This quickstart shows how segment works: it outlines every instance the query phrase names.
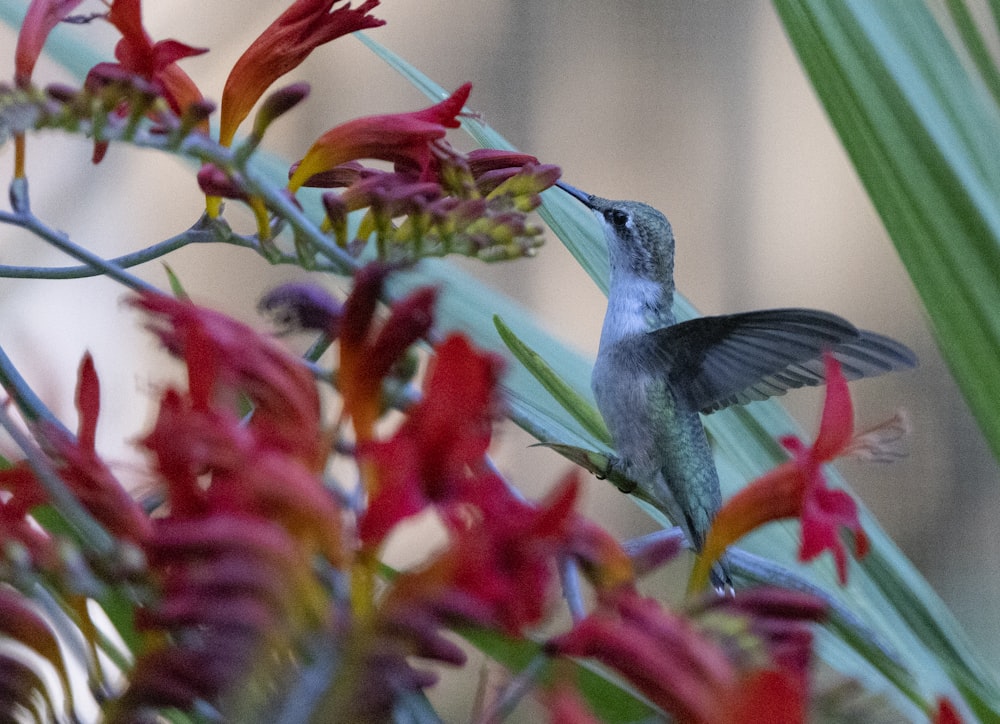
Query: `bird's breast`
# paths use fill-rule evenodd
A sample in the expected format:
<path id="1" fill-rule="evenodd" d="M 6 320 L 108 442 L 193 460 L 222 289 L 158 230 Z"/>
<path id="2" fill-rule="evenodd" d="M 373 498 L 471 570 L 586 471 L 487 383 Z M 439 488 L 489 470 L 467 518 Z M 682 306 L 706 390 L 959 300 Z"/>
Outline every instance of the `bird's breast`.
<path id="1" fill-rule="evenodd" d="M 608 427 L 619 456 L 631 472 L 640 476 L 654 474 L 662 465 L 662 446 L 659 440 L 663 432 L 676 424 L 677 406 L 665 374 L 658 374 L 646 353 L 646 347 L 641 336 L 602 345 L 595 363 L 591 382 L 598 408 Z"/>

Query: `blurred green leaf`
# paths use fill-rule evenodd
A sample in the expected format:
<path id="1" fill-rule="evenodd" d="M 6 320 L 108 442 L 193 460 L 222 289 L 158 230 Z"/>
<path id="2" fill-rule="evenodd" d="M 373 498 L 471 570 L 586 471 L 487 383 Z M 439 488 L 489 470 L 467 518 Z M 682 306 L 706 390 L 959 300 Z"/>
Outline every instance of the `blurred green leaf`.
<path id="1" fill-rule="evenodd" d="M 191 300 L 181 281 L 171 266 L 164 261 L 162 265 L 167 276 L 170 288 L 175 297 L 182 300 Z"/>
<path id="2" fill-rule="evenodd" d="M 881 1 L 776 0 L 776 5 L 798 55 L 911 276 L 931 320 L 939 346 L 996 457 L 1000 458 L 1000 413 L 995 386 L 1000 376 L 1000 186 L 1000 115 L 996 67 L 965 3 L 949 0 L 947 6 L 965 48 L 957 50 L 925 4 Z M 966 637 L 935 596 L 924 590 L 926 583 L 878 549 L 863 564 L 918 637 L 943 661 L 981 718 L 1000 717 L 996 676 L 973 655 Z M 961 50 L 972 60 L 963 64 Z"/>
<path id="3" fill-rule="evenodd" d="M 924 3 L 862 0 L 776 0 L 776 5 L 795 48 L 906 267 L 928 313 L 939 346 L 994 453 L 1000 459 L 1000 407 L 995 393 L 1000 375 L 1000 201 L 1000 109 L 980 76 L 971 74 Z"/>

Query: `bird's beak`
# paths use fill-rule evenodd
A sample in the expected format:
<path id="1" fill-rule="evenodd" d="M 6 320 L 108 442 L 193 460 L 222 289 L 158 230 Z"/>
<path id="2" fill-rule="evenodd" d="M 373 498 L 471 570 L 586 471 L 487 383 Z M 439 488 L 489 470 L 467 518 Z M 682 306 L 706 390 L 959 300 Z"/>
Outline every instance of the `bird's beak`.
<path id="1" fill-rule="evenodd" d="M 581 190 L 560 180 L 556 182 L 556 186 L 557 186 L 578 200 L 590 209 L 594 209 L 593 196 L 584 192 Z"/>

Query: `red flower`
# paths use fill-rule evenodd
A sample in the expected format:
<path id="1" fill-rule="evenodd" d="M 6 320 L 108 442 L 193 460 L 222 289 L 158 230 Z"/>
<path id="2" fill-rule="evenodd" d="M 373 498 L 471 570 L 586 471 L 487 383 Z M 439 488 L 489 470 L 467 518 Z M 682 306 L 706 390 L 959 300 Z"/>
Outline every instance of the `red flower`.
<path id="1" fill-rule="evenodd" d="M 87 353 L 80 363 L 76 400 L 79 421 L 77 437 L 73 438 L 60 428 L 43 424 L 41 436 L 52 449 L 53 457 L 61 463 L 58 472 L 80 501 L 97 520 L 113 534 L 138 542 L 145 540 L 149 533 L 150 523 L 145 513 L 115 477 L 104 461 L 98 456 L 95 445 L 97 425 L 100 407 L 100 388 L 92 357 Z"/>
<path id="2" fill-rule="evenodd" d="M 288 659 L 327 622 L 328 592 L 314 572 L 321 557 L 335 567 L 346 567 L 353 552 L 344 542 L 341 529 L 342 509 L 319 476 L 331 447 L 321 427 L 318 392 L 311 374 L 299 360 L 249 328 L 218 313 L 166 296 L 145 294 L 132 302 L 154 315 L 154 330 L 171 352 L 185 360 L 188 372 L 188 391 L 169 389 L 163 395 L 154 429 L 141 441 L 154 457 L 167 502 L 144 547 L 159 597 L 137 613 L 136 627 L 164 634 L 150 637 L 151 645 L 138 658 L 126 692 L 115 704 L 118 720 L 129 721 L 151 704 L 189 708 L 199 699 L 213 703 L 249 676 L 266 680 L 277 660 Z M 253 414 L 243 416 L 241 406 L 249 400 Z"/>
<path id="3" fill-rule="evenodd" d="M 82 2 L 82 0 L 33 0 L 29 6 L 19 33 L 15 53 L 15 82 L 20 89 L 29 86 L 33 70 L 47 37 L 57 24 Z"/>
<path id="4" fill-rule="evenodd" d="M 391 439 L 384 442 L 372 442 L 358 447 L 359 464 L 371 466 L 373 482 L 368 508 L 359 523 L 359 534 L 366 544 L 378 544 L 399 520 L 418 512 L 431 503 L 442 504 L 473 500 L 486 510 L 510 495 L 495 477 L 484 474 L 483 457 L 489 444 L 498 401 L 496 388 L 502 363 L 497 356 L 475 350 L 463 336 L 452 335 L 439 345 L 426 379 L 422 401 L 409 410 L 407 419 Z"/>
<path id="5" fill-rule="evenodd" d="M 150 525 L 145 513 L 124 488 L 96 452 L 95 437 L 99 411 L 99 385 L 92 358 L 87 353 L 80 364 L 76 399 L 79 421 L 78 436 L 74 437 L 60 427 L 42 422 L 37 436 L 50 451 L 49 455 L 57 465 L 56 472 L 90 514 L 114 535 L 141 543 L 149 535 Z M 34 507 L 48 502 L 48 495 L 26 463 L 20 462 L 13 467 L 0 472 L 0 488 L 10 493 L 9 498 L 0 503 L 0 537 L 20 540 L 31 552 L 36 563 L 45 566 L 53 564 L 50 537 L 28 522 L 27 516 Z"/>
<path id="6" fill-rule="evenodd" d="M 327 450 L 320 426 L 319 399 L 311 373 L 302 363 L 272 341 L 262 337 L 249 327 L 220 313 L 163 295 L 148 293 L 132 300 L 132 304 L 154 315 L 153 330 L 171 353 L 183 358 L 188 368 L 190 406 L 199 411 L 227 411 L 235 416 L 242 394 L 255 406 L 250 425 L 269 446 L 286 452 L 312 470 L 318 470 L 326 458 Z"/>
<path id="7" fill-rule="evenodd" d="M 664 608 L 655 600 L 643 598 L 630 591 L 624 591 L 576 625 L 573 629 L 550 642 L 550 648 L 555 653 L 568 656 L 591 657 L 623 675 L 651 701 L 683 722 L 720 722 L 719 713 L 738 683 L 738 671 L 720 648 L 697 630 L 691 621 Z"/>
<path id="8" fill-rule="evenodd" d="M 806 671 L 811 648 L 809 623 L 823 618 L 823 604 L 809 595 L 774 589 L 755 589 L 735 599 L 713 599 L 705 609 L 683 616 L 667 609 L 654 600 L 639 596 L 633 589 L 623 588 L 600 598 L 598 610 L 549 643 L 550 652 L 568 656 L 591 657 L 622 675 L 654 703 L 680 722 L 713 724 L 753 722 L 803 722 L 808 694 Z"/>
<path id="9" fill-rule="evenodd" d="M 402 353 L 429 330 L 433 321 L 431 311 L 436 298 L 436 290 L 429 287 L 419 289 L 394 305 L 390 317 L 376 333 L 373 329 L 372 322 L 388 267 L 372 264 L 355 274 L 355 287 L 346 301 L 340 326 L 340 360 L 339 379 L 345 414 L 352 421 L 358 441 L 362 443 L 371 439 L 375 422 L 380 414 L 382 402 L 381 391 L 382 382 Z"/>
<path id="10" fill-rule="evenodd" d="M 97 89 L 109 80 L 116 80 L 123 74 L 140 78 L 147 82 L 156 95 L 165 99 L 173 112 L 179 115 L 195 104 L 203 102 L 203 96 L 192 79 L 175 64 L 177 60 L 205 53 L 207 49 L 195 48 L 174 40 L 165 40 L 154 43 L 142 25 L 141 16 L 141 0 L 114 0 L 106 19 L 118 29 L 123 36 L 114 49 L 118 63 L 99 63 L 91 69 L 85 83 L 88 88 Z M 96 141 L 92 161 L 98 164 L 105 155 L 108 145 L 106 141 Z M 197 125 L 203 132 L 208 130 L 208 122 L 206 118 Z M 124 116 L 127 112 L 127 107 L 119 107 L 118 112 Z"/>
<path id="11" fill-rule="evenodd" d="M 937 704 L 937 708 L 933 720 L 934 724 L 961 724 L 962 720 L 955 707 L 947 697 L 939 697 Z"/>
<path id="12" fill-rule="evenodd" d="M 389 618 L 411 616 L 413 611 L 426 611 L 428 624 L 462 623 L 501 629 L 513 635 L 542 619 L 554 578 L 554 561 L 558 553 L 564 551 L 575 521 L 574 506 L 578 492 L 578 481 L 574 476 L 562 484 L 538 506 L 518 501 L 501 489 L 494 491 L 499 497 L 487 510 L 471 511 L 463 527 L 451 526 L 452 540 L 447 549 L 423 569 L 399 575 L 387 597 L 381 613 Z"/>
<path id="13" fill-rule="evenodd" d="M 378 159 L 392 162 L 408 170 L 416 170 L 424 181 L 433 164 L 432 144 L 445 136 L 448 128 L 457 128 L 460 124 L 457 118 L 471 91 L 471 84 L 466 83 L 455 91 L 450 97 L 435 105 L 417 112 L 366 117 L 349 121 L 326 132 L 313 145 L 299 164 L 289 182 L 289 190 L 295 192 L 313 175 L 327 171 L 345 162 L 363 158 Z"/>
<path id="14" fill-rule="evenodd" d="M 819 433 L 811 448 L 794 436 L 783 437 L 781 442 L 792 455 L 792 459 L 754 481 L 733 496 L 720 510 L 707 536 L 705 546 L 692 574 L 689 591 L 700 590 L 706 584 L 709 569 L 728 546 L 750 531 L 768 522 L 793 517 L 801 518 L 802 539 L 798 558 L 804 562 L 811 560 L 827 549 L 833 553 L 840 583 L 846 583 L 847 552 L 840 538 L 841 528 L 847 529 L 852 535 L 857 557 L 865 556 L 868 546 L 868 539 L 861 527 L 856 504 L 846 491 L 828 488 L 822 469 L 823 465 L 850 451 L 853 437 L 853 411 L 849 391 L 838 362 L 828 354 L 825 360 L 827 390 Z"/>
<path id="15" fill-rule="evenodd" d="M 350 8 L 350 3 L 331 11 L 332 6 L 340 0 L 296 0 L 252 43 L 236 62 L 226 81 L 221 103 L 220 142 L 224 145 L 230 144 L 239 125 L 246 117 L 255 103 L 274 81 L 298 66 L 317 47 L 351 32 L 384 25 L 385 21 L 372 17 L 367 13 L 379 4 L 379 0 L 367 0 L 357 9 Z"/>
<path id="16" fill-rule="evenodd" d="M 141 0 L 114 0 L 106 19 L 118 29 L 122 36 L 115 48 L 115 56 L 119 63 L 100 63 L 91 70 L 89 78 L 97 79 L 108 73 L 113 77 L 120 69 L 152 83 L 153 87 L 168 103 L 175 113 L 180 114 L 191 104 L 202 99 L 202 95 L 190 77 L 176 65 L 176 61 L 205 53 L 208 49 L 196 48 L 171 39 L 154 42 L 143 27 L 141 17 Z"/>
<path id="17" fill-rule="evenodd" d="M 32 563 L 41 568 L 52 568 L 58 566 L 58 553 L 53 540 L 49 534 L 33 523 L 29 516 L 32 509 L 47 502 L 47 496 L 37 480 L 33 471 L 26 461 L 20 461 L 13 466 L 0 470 L 0 489 L 8 494 L 7 498 L 0 501 L 0 544 L 6 547 L 9 542 L 16 542 L 26 547 L 30 554 Z"/>

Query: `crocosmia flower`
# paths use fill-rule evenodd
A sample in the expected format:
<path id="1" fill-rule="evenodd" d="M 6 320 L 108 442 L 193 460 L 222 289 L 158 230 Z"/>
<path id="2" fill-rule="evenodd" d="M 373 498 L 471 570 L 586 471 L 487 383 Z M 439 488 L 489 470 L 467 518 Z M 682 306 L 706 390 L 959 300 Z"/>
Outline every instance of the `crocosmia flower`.
<path id="1" fill-rule="evenodd" d="M 385 21 L 372 17 L 367 13 L 379 5 L 379 0 L 367 0 L 356 9 L 348 3 L 331 11 L 332 6 L 340 0 L 297 0 L 263 31 L 236 62 L 227 79 L 222 96 L 220 128 L 220 140 L 223 145 L 230 144 L 239 125 L 247 116 L 256 102 L 273 82 L 299 65 L 315 48 L 348 33 L 384 25 Z"/>
<path id="2" fill-rule="evenodd" d="M 813 445 L 809 446 L 794 436 L 783 437 L 780 442 L 790 452 L 792 459 L 754 481 L 730 499 L 719 512 L 707 537 L 704 550 L 692 574 L 690 590 L 698 590 L 706 584 L 709 567 L 724 551 L 726 547 L 750 531 L 770 521 L 794 517 L 801 519 L 802 539 L 798 558 L 806 563 L 827 550 L 833 554 L 841 584 L 846 582 L 847 552 L 840 536 L 842 528 L 850 532 L 858 558 L 866 554 L 869 541 L 861 527 L 856 503 L 846 491 L 828 488 L 822 466 L 851 451 L 854 433 L 852 404 L 846 381 L 836 360 L 829 354 L 826 358 L 826 395 L 819 433 Z"/>
<path id="3" fill-rule="evenodd" d="M 206 53 L 207 49 L 193 47 L 172 39 L 154 42 L 141 24 L 141 0 L 114 0 L 106 19 L 123 35 L 115 48 L 115 56 L 118 63 L 100 63 L 91 70 L 90 78 L 98 79 L 105 74 L 114 75 L 121 70 L 140 77 L 153 84 L 154 89 L 167 101 L 173 111 L 179 114 L 192 103 L 202 99 L 202 95 L 190 77 L 175 64 L 178 60 Z"/>
<path id="4" fill-rule="evenodd" d="M 143 27 L 141 17 L 141 0 L 114 0 L 106 18 L 123 36 L 114 49 L 117 63 L 100 63 L 91 68 L 86 80 L 86 87 L 95 92 L 112 81 L 141 79 L 152 93 L 164 99 L 175 114 L 181 115 L 189 108 L 203 103 L 203 96 L 192 79 L 176 65 L 177 60 L 205 53 L 207 49 L 196 48 L 171 39 L 154 42 Z M 107 141 L 96 141 L 92 161 L 97 164 L 103 159 L 108 147 Z M 129 111 L 127 102 L 123 101 L 117 110 L 119 115 L 126 115 Z M 200 131 L 207 131 L 208 123 L 205 117 L 198 125 Z"/>
<path id="5" fill-rule="evenodd" d="M 790 724 L 804 721 L 809 686 L 805 675 L 809 662 L 812 637 L 808 623 L 823 619 L 823 604 L 809 595 L 773 589 L 754 589 L 734 599 L 712 599 L 704 611 L 685 616 L 664 608 L 658 601 L 640 596 L 634 589 L 623 588 L 601 598 L 597 609 L 567 632 L 549 641 L 549 651 L 563 655 L 592 658 L 618 673 L 676 721 L 691 724 L 717 724 L 759 722 Z"/>
<path id="6" fill-rule="evenodd" d="M 432 144 L 445 137 L 447 129 L 460 127 L 458 116 L 471 91 L 471 84 L 465 83 L 446 99 L 435 105 L 417 112 L 365 117 L 346 122 L 324 133 L 313 145 L 299 164 L 289 182 L 289 190 L 293 192 L 303 186 L 308 179 L 316 174 L 328 171 L 345 162 L 365 158 L 389 161 L 406 170 L 416 171 L 421 178 L 428 176 L 434 160 Z"/>

